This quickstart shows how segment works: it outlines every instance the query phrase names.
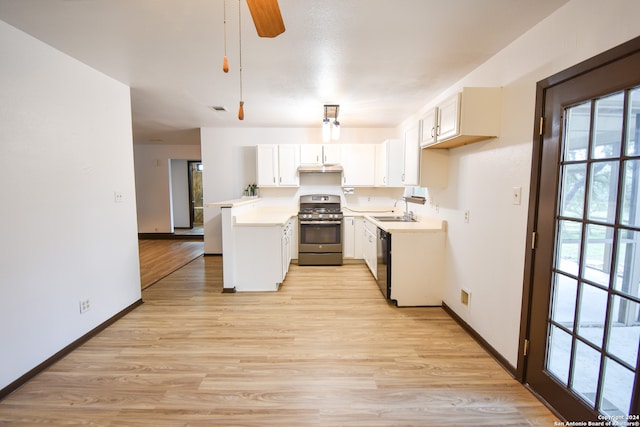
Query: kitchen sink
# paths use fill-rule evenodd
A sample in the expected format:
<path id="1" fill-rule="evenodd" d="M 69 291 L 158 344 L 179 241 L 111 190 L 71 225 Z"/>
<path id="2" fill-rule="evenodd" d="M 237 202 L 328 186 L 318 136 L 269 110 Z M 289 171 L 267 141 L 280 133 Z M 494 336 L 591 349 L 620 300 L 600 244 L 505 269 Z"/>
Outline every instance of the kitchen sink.
<path id="1" fill-rule="evenodd" d="M 376 216 L 372 217 L 377 221 L 386 222 L 416 222 L 416 219 L 411 218 L 407 218 L 403 216 Z"/>

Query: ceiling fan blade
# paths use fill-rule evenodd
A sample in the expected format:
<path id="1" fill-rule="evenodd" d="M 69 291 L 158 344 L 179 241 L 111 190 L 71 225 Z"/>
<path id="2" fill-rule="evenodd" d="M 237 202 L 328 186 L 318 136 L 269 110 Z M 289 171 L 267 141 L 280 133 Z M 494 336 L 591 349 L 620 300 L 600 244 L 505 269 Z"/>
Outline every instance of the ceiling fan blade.
<path id="1" fill-rule="evenodd" d="M 277 36 L 285 31 L 285 27 L 277 0 L 246 0 L 258 34 L 261 37 L 265 37 L 272 38 Z"/>

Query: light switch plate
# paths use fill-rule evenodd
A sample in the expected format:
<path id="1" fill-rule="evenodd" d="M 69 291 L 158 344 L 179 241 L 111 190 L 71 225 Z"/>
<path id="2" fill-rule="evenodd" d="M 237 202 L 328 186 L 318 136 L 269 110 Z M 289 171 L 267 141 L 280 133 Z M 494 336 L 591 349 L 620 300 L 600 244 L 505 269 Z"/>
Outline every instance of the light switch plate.
<path id="1" fill-rule="evenodd" d="M 521 187 L 513 187 L 512 190 L 512 204 L 515 205 L 520 205 L 521 203 Z"/>

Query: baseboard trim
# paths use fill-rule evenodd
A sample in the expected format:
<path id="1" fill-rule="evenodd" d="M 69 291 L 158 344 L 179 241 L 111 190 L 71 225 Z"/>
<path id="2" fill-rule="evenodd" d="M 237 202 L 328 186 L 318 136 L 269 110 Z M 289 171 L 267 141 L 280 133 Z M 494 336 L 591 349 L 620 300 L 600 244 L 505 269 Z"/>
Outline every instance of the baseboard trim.
<path id="1" fill-rule="evenodd" d="M 76 349 L 115 322 L 142 304 L 144 300 L 140 299 L 116 314 L 106 321 L 62 349 L 49 358 L 38 365 L 23 375 L 7 386 L 0 390 L 0 401 L 7 397 L 29 381 Z"/>
<path id="2" fill-rule="evenodd" d="M 473 339 L 484 348 L 505 370 L 515 379 L 516 377 L 516 368 L 512 365 L 476 331 L 450 308 L 443 301 L 442 307 L 463 329 L 471 335 Z"/>
<path id="3" fill-rule="evenodd" d="M 204 241 L 204 236 L 202 235 L 177 234 L 171 233 L 138 233 L 138 239 L 143 240 L 175 240 L 198 241 Z"/>

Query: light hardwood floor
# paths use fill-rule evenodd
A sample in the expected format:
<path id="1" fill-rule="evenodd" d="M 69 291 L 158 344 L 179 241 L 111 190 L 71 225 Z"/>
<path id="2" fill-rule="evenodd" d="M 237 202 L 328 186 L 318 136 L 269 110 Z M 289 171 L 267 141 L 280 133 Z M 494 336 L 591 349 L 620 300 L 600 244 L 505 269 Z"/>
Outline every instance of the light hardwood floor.
<path id="1" fill-rule="evenodd" d="M 422 426 L 552 426 L 557 419 L 519 383 L 512 378 L 440 308 L 398 308 L 386 303 L 364 264 L 352 264 L 339 267 L 302 267 L 294 265 L 279 292 L 222 294 L 221 257 L 201 257 L 142 292 L 145 303 L 0 402 L 0 425 L 25 426 L 76 424 L 99 426 Z"/>

